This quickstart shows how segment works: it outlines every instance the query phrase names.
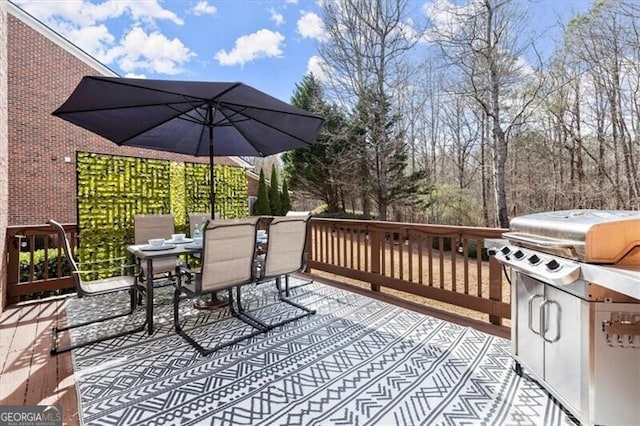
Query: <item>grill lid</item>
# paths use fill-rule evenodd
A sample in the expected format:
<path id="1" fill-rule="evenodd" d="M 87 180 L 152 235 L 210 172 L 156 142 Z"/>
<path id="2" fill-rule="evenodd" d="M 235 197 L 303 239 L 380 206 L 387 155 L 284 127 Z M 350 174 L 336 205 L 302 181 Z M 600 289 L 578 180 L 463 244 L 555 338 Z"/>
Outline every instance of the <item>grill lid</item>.
<path id="1" fill-rule="evenodd" d="M 510 224 L 510 231 L 502 235 L 513 244 L 555 255 L 588 263 L 621 264 L 619 263 L 640 265 L 640 212 L 624 210 L 596 210 L 578 209 L 530 214 L 514 218 Z"/>

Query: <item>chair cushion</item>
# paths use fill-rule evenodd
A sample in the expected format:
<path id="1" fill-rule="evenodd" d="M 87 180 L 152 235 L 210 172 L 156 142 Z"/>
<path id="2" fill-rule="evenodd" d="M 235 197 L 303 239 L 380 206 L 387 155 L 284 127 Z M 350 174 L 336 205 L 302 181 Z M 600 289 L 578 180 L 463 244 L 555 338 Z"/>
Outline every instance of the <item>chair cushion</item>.
<path id="1" fill-rule="evenodd" d="M 307 219 L 299 217 L 294 216 L 290 217 L 276 217 L 271 223 L 269 227 L 269 232 L 267 250 L 263 271 L 264 276 L 270 277 L 287 274 L 300 270 L 303 266 L 303 257 L 306 235 Z"/>
<path id="2" fill-rule="evenodd" d="M 168 272 L 172 273 L 176 271 L 175 270 L 177 263 L 179 259 L 176 255 L 172 257 L 158 258 L 153 260 L 153 269 L 154 275 Z M 144 276 L 148 275 L 147 274 L 147 261 L 142 261 L 140 265 Z"/>
<path id="3" fill-rule="evenodd" d="M 253 279 L 253 269 L 256 240 L 256 225 L 258 218 L 249 218 L 225 221 L 210 222 L 204 236 L 204 244 L 202 262 L 201 291 L 205 292 L 223 289 L 233 285 L 246 283 Z"/>
<path id="4" fill-rule="evenodd" d="M 163 238 L 166 239 L 170 238 L 174 231 L 174 220 L 173 215 L 168 214 L 162 215 L 152 215 L 134 215 L 134 238 L 135 244 L 146 244 L 149 239 Z"/>
<path id="5" fill-rule="evenodd" d="M 91 281 L 83 281 L 81 285 L 84 291 L 88 293 L 98 293 L 129 289 L 134 286 L 134 277 L 130 276 L 119 276 Z"/>

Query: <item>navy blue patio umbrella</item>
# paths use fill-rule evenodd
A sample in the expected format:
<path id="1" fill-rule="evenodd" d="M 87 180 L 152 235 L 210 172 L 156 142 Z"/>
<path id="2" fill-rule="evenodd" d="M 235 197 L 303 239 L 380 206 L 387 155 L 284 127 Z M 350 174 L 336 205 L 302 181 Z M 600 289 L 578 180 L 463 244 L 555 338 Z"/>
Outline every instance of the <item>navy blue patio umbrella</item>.
<path id="1" fill-rule="evenodd" d="M 306 147 L 315 142 L 323 122 L 322 118 L 280 100 L 243 83 L 235 82 L 207 82 L 140 79 L 93 76 L 85 76 L 64 103 L 51 114 L 106 138 L 122 146 L 129 146 L 197 156 L 208 156 L 210 164 L 211 196 L 211 218 L 215 211 L 214 156 L 266 156 L 289 150 Z"/>

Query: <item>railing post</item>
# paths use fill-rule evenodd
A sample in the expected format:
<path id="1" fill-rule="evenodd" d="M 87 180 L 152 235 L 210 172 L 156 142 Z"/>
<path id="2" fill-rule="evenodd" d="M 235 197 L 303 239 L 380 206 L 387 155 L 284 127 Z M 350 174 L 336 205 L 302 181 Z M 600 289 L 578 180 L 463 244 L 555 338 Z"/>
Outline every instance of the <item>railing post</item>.
<path id="1" fill-rule="evenodd" d="M 9 289 L 14 287 L 19 283 L 20 269 L 20 244 L 21 240 L 15 232 L 7 232 L 6 242 L 7 252 L 7 268 L 6 285 L 3 291 L 5 292 L 3 300 L 4 300 L 8 306 L 15 303 L 20 299 L 14 296 L 9 299 Z"/>
<path id="2" fill-rule="evenodd" d="M 370 253 L 371 259 L 370 257 L 371 272 L 375 274 L 380 274 L 381 268 L 380 269 L 381 249 L 381 240 L 380 236 L 381 232 L 377 229 L 369 228 L 370 236 L 371 248 Z M 371 283 L 371 291 L 380 291 L 380 285 Z"/>
<path id="3" fill-rule="evenodd" d="M 313 225 L 310 219 L 307 224 L 306 230 L 305 249 L 304 249 L 306 257 L 305 258 L 306 260 L 313 259 L 312 254 L 312 245 L 313 229 Z M 311 269 L 308 265 L 308 262 L 305 262 L 303 272 L 310 273 Z"/>
<path id="4" fill-rule="evenodd" d="M 502 302 L 502 270 L 501 265 L 495 258 L 492 254 L 489 258 L 489 299 L 495 301 Z M 502 317 L 494 315 L 489 315 L 489 319 L 490 323 L 497 325 L 502 325 Z"/>
<path id="5" fill-rule="evenodd" d="M 70 275 L 62 276 L 61 256 L 56 256 L 58 264 L 56 266 L 58 276 L 51 278 L 46 272 L 35 274 L 36 268 L 34 262 L 36 258 L 35 253 L 40 250 L 52 252 L 57 250 L 60 254 L 60 247 L 51 246 L 46 240 L 53 232 L 49 225 L 7 226 L 7 241 L 5 254 L 6 270 L 6 304 L 15 304 L 24 297 L 30 298 L 34 294 L 74 288 L 74 281 Z M 21 267 L 20 259 L 21 253 L 29 254 L 28 263 L 29 274 L 26 280 L 22 280 L 20 275 Z M 64 224 L 64 228 L 70 235 L 75 247 L 75 236 L 77 232 L 77 224 Z M 51 261 L 51 253 L 44 255 L 42 269 L 54 265 L 46 263 Z M 37 240 L 44 239 L 41 243 Z M 25 247 L 21 246 L 24 241 Z"/>

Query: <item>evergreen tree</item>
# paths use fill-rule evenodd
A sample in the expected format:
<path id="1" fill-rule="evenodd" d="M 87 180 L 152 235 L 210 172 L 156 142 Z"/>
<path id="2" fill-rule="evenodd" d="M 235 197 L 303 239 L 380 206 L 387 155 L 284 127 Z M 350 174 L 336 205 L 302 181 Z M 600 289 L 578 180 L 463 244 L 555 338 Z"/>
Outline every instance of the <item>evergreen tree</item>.
<path id="1" fill-rule="evenodd" d="M 267 190 L 266 183 L 263 170 L 261 170 L 259 179 L 257 199 L 254 206 L 254 215 L 270 215 L 270 207 Z"/>
<path id="2" fill-rule="evenodd" d="M 281 213 L 280 193 L 277 178 L 275 163 L 272 167 L 269 193 L 270 215 L 280 215 Z"/>
<path id="3" fill-rule="evenodd" d="M 364 214 L 368 212 L 367 203 L 369 197 L 375 201 L 379 220 L 387 220 L 388 210 L 395 204 L 399 202 L 406 204 L 414 203 L 420 184 L 424 178 L 424 173 L 421 169 L 410 173 L 407 169 L 408 157 L 408 147 L 404 131 L 399 125 L 400 117 L 394 113 L 389 97 L 377 94 L 375 88 L 366 88 L 360 95 L 359 101 L 355 108 L 352 124 L 355 129 L 350 133 L 354 136 L 348 145 L 349 157 L 358 159 L 353 170 L 351 181 L 356 182 L 361 192 Z"/>
<path id="4" fill-rule="evenodd" d="M 281 214 L 284 215 L 289 211 L 292 209 L 291 200 L 289 195 L 288 188 L 287 180 L 283 178 L 281 197 Z"/>
<path id="5" fill-rule="evenodd" d="M 285 174 L 288 178 L 288 183 L 292 190 L 306 193 L 325 202 L 329 212 L 343 211 L 343 207 L 341 202 L 345 184 L 350 182 L 345 178 L 345 171 L 352 168 L 351 162 L 344 154 L 348 128 L 346 118 L 337 105 L 327 103 L 323 99 L 323 92 L 320 82 L 311 73 L 303 77 L 302 83 L 296 85 L 296 90 L 291 99 L 291 104 L 325 118 L 325 123 L 318 137 L 317 142 L 308 147 L 285 152 L 282 156 Z"/>

